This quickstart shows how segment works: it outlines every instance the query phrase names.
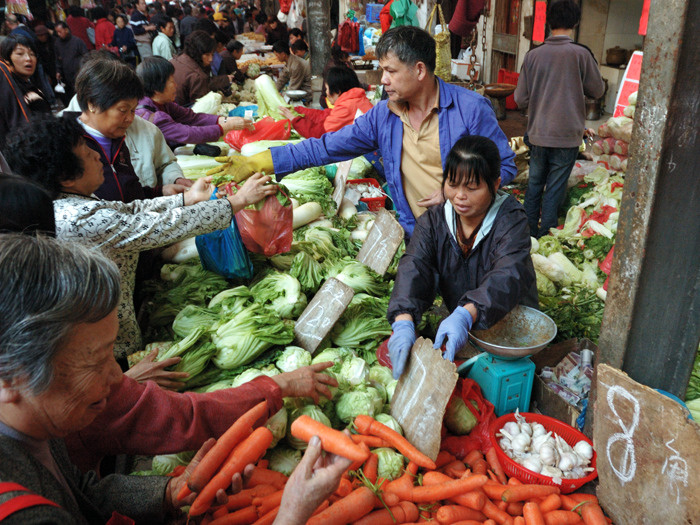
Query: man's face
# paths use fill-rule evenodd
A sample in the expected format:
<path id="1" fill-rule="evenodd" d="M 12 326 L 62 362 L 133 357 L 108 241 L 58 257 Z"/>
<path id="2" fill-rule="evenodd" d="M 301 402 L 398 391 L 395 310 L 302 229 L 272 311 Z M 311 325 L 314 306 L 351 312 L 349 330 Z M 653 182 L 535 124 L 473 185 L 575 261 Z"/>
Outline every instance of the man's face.
<path id="1" fill-rule="evenodd" d="M 145 13 L 146 11 L 146 4 L 145 0 L 139 0 L 137 4 L 137 8 L 140 12 Z"/>
<path id="2" fill-rule="evenodd" d="M 275 57 L 276 55 L 277 60 L 283 63 L 286 63 L 288 57 L 286 53 L 274 52 Z"/>
<path id="3" fill-rule="evenodd" d="M 68 28 L 61 26 L 57 26 L 55 29 L 56 33 L 61 40 L 67 40 L 70 36 L 70 31 Z"/>
<path id="4" fill-rule="evenodd" d="M 381 82 L 390 101 L 395 102 L 408 102 L 416 92 L 420 89 L 419 76 L 419 67 L 420 62 L 412 66 L 410 66 L 400 61 L 394 53 L 389 52 L 378 62 L 383 71 Z"/>
<path id="5" fill-rule="evenodd" d="M 175 32 L 175 27 L 173 23 L 172 22 L 168 22 L 162 29 L 162 31 L 167 37 L 172 38 Z"/>

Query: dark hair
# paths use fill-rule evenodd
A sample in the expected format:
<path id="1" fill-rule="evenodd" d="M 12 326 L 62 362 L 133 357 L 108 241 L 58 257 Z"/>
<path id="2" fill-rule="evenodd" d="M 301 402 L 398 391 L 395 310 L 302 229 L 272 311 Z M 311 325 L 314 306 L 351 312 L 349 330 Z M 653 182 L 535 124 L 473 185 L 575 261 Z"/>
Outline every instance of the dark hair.
<path id="1" fill-rule="evenodd" d="M 184 4 L 182 9 L 185 16 L 190 16 L 192 12 L 192 7 L 188 3 Z"/>
<path id="2" fill-rule="evenodd" d="M 25 35 L 14 33 L 6 36 L 0 43 L 0 58 L 8 64 L 12 64 L 10 56 L 18 45 L 21 45 L 26 47 L 33 51 L 36 56 L 38 52 L 36 45 L 32 39 Z"/>
<path id="3" fill-rule="evenodd" d="M 146 96 L 152 97 L 156 93 L 164 90 L 168 80 L 175 73 L 175 68 L 169 61 L 162 57 L 154 56 L 145 58 L 136 69 L 136 73 L 142 82 Z"/>
<path id="4" fill-rule="evenodd" d="M 216 43 L 219 44 L 223 44 L 221 45 L 226 46 L 231 39 L 228 35 L 218 28 L 217 30 L 214 34 L 214 38 Z"/>
<path id="5" fill-rule="evenodd" d="M 266 20 L 266 23 L 270 24 L 277 23 L 279 22 L 276 16 L 268 16 Z"/>
<path id="6" fill-rule="evenodd" d="M 156 15 L 151 22 L 155 25 L 157 30 L 159 31 L 167 26 L 168 23 L 174 23 L 171 19 L 164 15 Z"/>
<path id="7" fill-rule="evenodd" d="M 201 18 L 195 23 L 193 27 L 193 31 L 203 31 L 211 37 L 215 34 L 219 27 L 211 20 L 207 18 Z M 190 35 L 187 40 L 192 36 Z"/>
<path id="8" fill-rule="evenodd" d="M 382 35 L 376 47 L 376 55 L 380 61 L 390 53 L 394 54 L 400 62 L 409 66 L 413 66 L 418 62 L 423 62 L 431 74 L 435 72 L 436 56 L 436 46 L 435 41 L 431 35 L 425 31 L 417 27 L 409 26 L 401 26 L 390 29 Z"/>
<path id="9" fill-rule="evenodd" d="M 96 6 L 91 10 L 91 14 L 93 18 L 93 19 L 98 20 L 102 18 L 106 18 L 107 16 L 107 12 L 104 8 L 100 6 Z"/>
<path id="10" fill-rule="evenodd" d="M 328 94 L 341 94 L 354 88 L 362 86 L 354 70 L 346 67 L 331 67 L 327 72 L 325 80 L 328 86 Z"/>
<path id="11" fill-rule="evenodd" d="M 231 53 L 244 49 L 244 44 L 239 41 L 233 39 L 229 41 L 230 42 L 226 45 L 226 49 Z"/>
<path id="12" fill-rule="evenodd" d="M 70 28 L 65 21 L 61 21 L 54 23 L 54 29 L 60 27 L 67 29 L 70 31 Z"/>
<path id="13" fill-rule="evenodd" d="M 486 137 L 475 135 L 471 135 L 459 139 L 454 145 L 447 156 L 443 177 L 442 188 L 447 183 L 458 185 L 465 183 L 472 183 L 481 184 L 482 180 L 486 183 L 493 199 L 495 199 L 497 188 L 496 184 L 500 175 L 501 157 L 497 146 L 492 140 Z"/>
<path id="14" fill-rule="evenodd" d="M 33 181 L 20 176 L 0 173 L 0 232 L 34 233 L 41 232 L 51 235 L 55 235 L 55 220 L 52 197 L 45 189 Z"/>
<path id="15" fill-rule="evenodd" d="M 345 51 L 338 45 L 334 43 L 331 48 L 330 56 L 332 61 L 338 65 L 346 63 L 349 59 L 349 54 Z"/>
<path id="16" fill-rule="evenodd" d="M 87 61 L 81 69 L 76 78 L 75 89 L 80 107 L 83 112 L 87 111 L 90 103 L 94 104 L 100 111 L 105 111 L 122 100 L 128 100 L 139 99 L 143 97 L 143 88 L 137 74 L 126 64 L 119 61 L 99 59 Z"/>
<path id="17" fill-rule="evenodd" d="M 295 36 L 303 39 L 305 35 L 305 33 L 300 29 L 295 27 L 289 30 L 289 36 Z"/>
<path id="18" fill-rule="evenodd" d="M 307 44 L 302 40 L 296 40 L 290 47 L 291 52 L 298 51 L 302 51 L 307 52 L 309 48 Z"/>
<path id="19" fill-rule="evenodd" d="M 574 29 L 581 19 L 581 9 L 574 0 L 559 0 L 551 3 L 547 6 L 547 23 L 550 29 Z"/>
<path id="20" fill-rule="evenodd" d="M 50 115 L 32 119 L 27 125 L 17 128 L 8 138 L 5 153 L 8 164 L 15 173 L 35 182 L 47 191 L 54 198 L 61 192 L 63 182 L 78 179 L 83 175 L 84 169 L 83 163 L 73 150 L 85 140 L 83 127 L 73 118 L 60 118 Z"/>
<path id="21" fill-rule="evenodd" d="M 185 45 L 184 52 L 197 63 L 200 67 L 205 68 L 202 58 L 203 54 L 213 53 L 216 47 L 216 43 L 205 31 L 193 31 L 187 38 Z"/>
<path id="22" fill-rule="evenodd" d="M 290 54 L 290 48 L 287 42 L 285 42 L 281 40 L 277 41 L 272 44 L 272 51 L 275 52 L 280 53 L 284 53 L 288 55 Z"/>
<path id="23" fill-rule="evenodd" d="M 77 17 L 81 17 L 84 16 L 84 12 L 82 8 L 76 5 L 73 5 L 68 8 L 68 12 L 69 16 Z"/>
<path id="24" fill-rule="evenodd" d="M 264 12 L 260 11 L 255 17 L 255 21 L 259 24 L 263 24 L 267 22 L 267 16 Z"/>
<path id="25" fill-rule="evenodd" d="M 127 25 L 129 21 L 128 18 L 125 14 L 120 14 L 122 13 L 118 14 L 117 14 L 115 18 L 115 23 L 116 25 L 116 20 L 120 18 L 124 20 L 126 26 Z"/>
<path id="26" fill-rule="evenodd" d="M 120 58 L 105 48 L 94 50 L 90 51 L 86 54 L 81 57 L 80 64 L 81 69 L 89 62 L 97 60 L 106 60 L 118 62 L 123 62 Z"/>

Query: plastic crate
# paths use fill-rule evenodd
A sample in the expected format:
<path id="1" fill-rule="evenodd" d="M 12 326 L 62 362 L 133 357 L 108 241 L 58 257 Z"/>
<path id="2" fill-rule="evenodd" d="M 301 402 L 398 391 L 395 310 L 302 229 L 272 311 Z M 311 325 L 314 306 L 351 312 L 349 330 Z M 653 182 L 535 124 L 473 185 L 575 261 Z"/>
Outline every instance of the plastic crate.
<path id="1" fill-rule="evenodd" d="M 366 6 L 366 12 L 365 14 L 366 18 L 366 22 L 370 24 L 373 23 L 379 23 L 379 19 L 380 11 L 384 6 L 383 4 L 369 3 Z"/>
<path id="2" fill-rule="evenodd" d="M 367 198 L 361 198 L 360 201 L 366 203 L 369 210 L 372 211 L 377 211 L 380 209 L 385 208 L 386 200 L 386 195 L 381 197 Z M 352 179 L 347 181 L 345 185 L 365 183 L 376 187 L 381 190 L 381 186 L 379 184 L 376 180 L 371 178 L 365 179 Z"/>
<path id="3" fill-rule="evenodd" d="M 515 414 L 506 414 L 496 419 L 492 424 L 490 434 L 490 439 L 505 473 L 510 477 L 514 477 L 526 484 L 536 484 L 558 486 L 563 494 L 572 493 L 597 477 L 597 470 L 592 471 L 586 477 L 574 479 L 562 479 L 561 485 L 554 483 L 553 478 L 545 475 L 539 474 L 525 468 L 507 456 L 498 443 L 497 433 L 507 422 L 515 421 Z M 592 441 L 576 429 L 552 417 L 531 413 L 520 413 L 528 423 L 536 422 L 542 424 L 546 430 L 557 434 L 568 444 L 573 447 L 578 442 L 582 440 L 593 446 Z M 594 451 L 590 464 L 591 468 L 596 469 L 597 453 Z"/>
<path id="4" fill-rule="evenodd" d="M 505 83 L 515 85 L 518 83 L 519 73 L 502 68 L 498 71 L 498 83 Z M 512 110 L 519 109 L 514 99 L 514 95 L 511 95 L 506 98 L 506 110 Z"/>

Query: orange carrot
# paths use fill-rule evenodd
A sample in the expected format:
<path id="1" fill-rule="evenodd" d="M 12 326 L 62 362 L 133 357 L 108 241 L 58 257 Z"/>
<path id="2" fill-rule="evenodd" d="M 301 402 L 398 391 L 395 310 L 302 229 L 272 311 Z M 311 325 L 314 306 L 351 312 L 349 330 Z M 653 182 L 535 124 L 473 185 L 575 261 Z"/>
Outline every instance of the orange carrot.
<path id="1" fill-rule="evenodd" d="M 254 507 L 249 506 L 213 520 L 210 525 L 249 525 L 258 519 L 257 513 Z"/>
<path id="2" fill-rule="evenodd" d="M 370 453 L 370 456 L 365 463 L 363 468 L 363 472 L 365 476 L 370 482 L 374 484 L 376 482 L 378 474 L 378 455 L 374 453 Z"/>
<path id="3" fill-rule="evenodd" d="M 561 497 L 557 494 L 551 494 L 538 504 L 541 512 L 546 513 L 551 511 L 560 509 L 561 505 Z"/>
<path id="4" fill-rule="evenodd" d="M 546 525 L 576 525 L 580 521 L 580 517 L 577 513 L 569 511 L 561 510 L 557 510 L 544 514 L 544 520 Z"/>
<path id="5" fill-rule="evenodd" d="M 458 505 L 444 505 L 437 510 L 436 517 L 437 521 L 442 525 L 452 524 L 453 523 L 464 520 L 472 520 L 477 521 L 480 523 L 484 521 L 485 517 L 482 513 L 476 510 Z"/>
<path id="6" fill-rule="evenodd" d="M 370 450 L 367 444 L 363 442 L 358 445 L 357 446 L 362 450 L 365 455 L 364 459 L 353 461 L 353 463 L 349 466 L 347 470 L 348 472 L 353 471 L 358 471 L 369 457 L 370 453 Z"/>
<path id="7" fill-rule="evenodd" d="M 186 482 L 185 484 L 183 484 L 179 492 L 178 491 L 177 500 L 181 501 L 191 494 L 192 494 L 192 492 L 189 488 Z"/>
<path id="8" fill-rule="evenodd" d="M 259 485 L 252 488 L 242 490 L 236 494 L 229 495 L 225 507 L 228 511 L 239 509 L 247 506 L 252 505 L 253 498 L 266 496 L 277 491 L 277 489 L 270 485 Z"/>
<path id="9" fill-rule="evenodd" d="M 440 471 L 453 478 L 460 478 L 464 473 L 467 469 L 463 462 L 456 460 L 444 466 Z"/>
<path id="10" fill-rule="evenodd" d="M 200 525 L 210 525 L 213 520 L 213 518 L 208 515 L 204 515 L 206 516 L 201 520 Z"/>
<path id="11" fill-rule="evenodd" d="M 262 459 L 258 461 L 256 465 L 257 466 L 261 468 L 268 468 L 269 464 L 269 461 L 265 459 Z"/>
<path id="12" fill-rule="evenodd" d="M 481 520 L 474 520 L 468 519 L 466 520 L 462 520 L 455 522 L 450 522 L 454 525 L 483 525 L 485 522 Z M 495 524 L 495 522 L 491 522 L 493 523 Z M 488 520 L 491 521 L 493 520 Z"/>
<path id="13" fill-rule="evenodd" d="M 591 502 L 599 504 L 598 500 L 596 496 L 592 494 L 580 493 L 573 493 L 568 495 L 578 503 L 585 502 Z"/>
<path id="14" fill-rule="evenodd" d="M 217 474 L 199 492 L 189 511 L 191 516 L 197 516 L 203 514 L 210 506 L 219 490 L 225 490 L 230 486 L 232 477 L 236 473 L 240 473 L 249 464 L 257 462 L 271 444 L 273 437 L 272 433 L 267 427 L 259 427 L 233 450 Z"/>
<path id="15" fill-rule="evenodd" d="M 505 502 L 501 500 L 502 501 L 496 501 L 494 502 L 499 509 L 505 512 L 507 511 L 506 508 L 507 510 L 508 503 Z"/>
<path id="16" fill-rule="evenodd" d="M 368 416 L 364 415 L 360 415 L 355 418 L 354 424 L 360 433 L 374 435 L 383 439 L 389 443 L 410 460 L 425 468 L 433 470 L 437 467 L 434 462 L 415 447 L 405 438 L 392 429 Z"/>
<path id="17" fill-rule="evenodd" d="M 188 480 L 187 484 L 191 491 L 199 493 L 212 478 L 219 468 L 227 459 L 234 448 L 251 433 L 251 429 L 255 423 L 267 414 L 268 409 L 266 401 L 262 401 L 244 414 L 233 423 L 225 433 L 220 436 L 216 443 L 206 454 L 195 468 Z"/>
<path id="18" fill-rule="evenodd" d="M 212 508 L 210 509 L 210 513 L 213 509 L 214 511 L 211 515 L 214 519 L 222 517 L 230 513 L 230 511 L 224 506 L 222 506 L 215 510 Z"/>
<path id="19" fill-rule="evenodd" d="M 410 493 L 413 488 L 413 482 L 418 470 L 418 465 L 415 463 L 410 461 L 406 467 L 402 476 L 386 484 L 383 490 L 385 501 L 389 506 L 391 504 L 385 499 L 391 494 L 393 494 L 402 500 L 408 500 L 410 496 Z"/>
<path id="20" fill-rule="evenodd" d="M 494 503 L 489 500 L 486 500 L 485 504 L 481 511 L 484 514 L 489 518 L 493 520 L 500 525 L 512 525 L 513 520 L 511 516 L 497 507 Z"/>
<path id="21" fill-rule="evenodd" d="M 348 479 L 342 478 L 340 481 L 338 488 L 334 493 L 342 498 L 346 496 L 351 493 L 353 489 L 352 484 Z"/>
<path id="22" fill-rule="evenodd" d="M 280 490 L 268 495 L 260 497 L 254 497 L 252 503 L 254 507 L 256 507 L 259 516 L 263 516 L 273 509 L 279 507 L 282 499 L 283 491 L 284 490 Z"/>
<path id="23" fill-rule="evenodd" d="M 601 508 L 597 503 L 589 502 L 585 502 L 580 508 L 580 514 L 583 520 L 586 525 L 606 525 L 607 521 Z"/>
<path id="24" fill-rule="evenodd" d="M 302 415 L 295 420 L 291 426 L 291 435 L 308 443 L 313 436 L 318 436 L 321 441 L 323 450 L 344 457 L 353 461 L 363 461 L 367 459 L 369 452 L 363 450 L 346 435 L 319 422 L 306 415 Z"/>
<path id="25" fill-rule="evenodd" d="M 561 505 L 561 509 L 570 511 L 580 503 L 571 497 L 571 495 L 565 495 L 560 495 Z"/>
<path id="26" fill-rule="evenodd" d="M 491 468 L 498 478 L 500 482 L 504 484 L 507 483 L 507 478 L 498 458 L 495 447 L 493 447 L 486 452 L 486 460 Z"/>
<path id="27" fill-rule="evenodd" d="M 508 503 L 506 508 L 506 512 L 512 516 L 523 516 L 523 502 L 514 502 L 512 503 Z"/>
<path id="28" fill-rule="evenodd" d="M 523 484 L 521 481 L 514 477 L 512 477 L 508 479 L 507 485 L 511 486 L 516 485 L 521 485 Z"/>
<path id="29" fill-rule="evenodd" d="M 388 506 L 394 506 L 399 504 L 400 500 L 399 496 L 395 493 L 389 492 L 390 493 L 384 492 L 382 495 L 383 502 Z"/>
<path id="30" fill-rule="evenodd" d="M 260 485 L 267 485 L 272 486 L 278 490 L 283 489 L 286 484 L 288 478 L 282 473 L 263 468 L 255 467 L 251 476 L 246 483 L 246 488 L 251 488 Z"/>
<path id="31" fill-rule="evenodd" d="M 522 501 L 537 497 L 543 497 L 555 493 L 559 495 L 560 491 L 559 487 L 546 485 L 522 485 L 520 486 L 511 486 L 502 494 L 501 499 L 506 502 Z"/>
<path id="32" fill-rule="evenodd" d="M 272 525 L 276 518 L 278 513 L 279 513 L 280 507 L 278 506 L 272 509 L 271 509 L 252 524 L 255 525 Z"/>
<path id="33" fill-rule="evenodd" d="M 369 488 L 364 486 L 355 490 L 349 495 L 333 504 L 329 507 L 315 516 L 313 516 L 308 520 L 307 525 L 336 525 L 340 523 L 351 523 L 356 521 L 363 517 L 373 510 L 375 496 Z"/>
<path id="34" fill-rule="evenodd" d="M 483 460 L 483 454 L 477 449 L 476 449 L 469 452 L 464 459 L 465 464 L 470 465 L 476 461 L 479 460 Z"/>
<path id="35" fill-rule="evenodd" d="M 379 448 L 392 447 L 389 443 L 378 437 L 374 436 L 368 436 L 360 434 L 352 434 L 351 437 L 352 441 L 358 445 L 363 442 L 367 444 L 371 448 Z"/>
<path id="36" fill-rule="evenodd" d="M 470 464 L 471 467 L 474 474 L 481 474 L 486 475 L 486 474 L 488 470 L 488 464 L 485 460 L 481 459 Z"/>
<path id="37" fill-rule="evenodd" d="M 410 494 L 409 501 L 418 502 L 432 502 L 450 498 L 480 488 L 486 482 L 488 478 L 482 475 L 473 475 L 443 483 L 438 485 L 414 487 Z"/>
<path id="38" fill-rule="evenodd" d="M 454 455 L 442 449 L 438 454 L 435 462 L 438 469 L 447 464 L 457 459 Z"/>
<path id="39" fill-rule="evenodd" d="M 393 525 L 394 523 L 401 524 L 414 521 L 418 519 L 419 513 L 418 509 L 413 503 L 403 501 L 399 505 L 388 508 L 375 511 L 367 515 L 355 522 L 355 525 Z"/>
<path id="40" fill-rule="evenodd" d="M 497 521 L 493 519 L 488 519 L 482 524 L 485 525 L 497 525 Z"/>
<path id="41" fill-rule="evenodd" d="M 524 517 L 520 516 L 518 516 L 514 518 L 514 525 L 526 525 L 526 523 Z"/>
<path id="42" fill-rule="evenodd" d="M 480 490 L 475 490 L 449 498 L 451 502 L 457 503 L 458 505 L 479 511 L 483 508 L 486 500 L 486 495 Z M 423 485 L 425 486 L 438 485 L 452 480 L 447 475 L 434 471 L 428 471 L 423 476 Z"/>
<path id="43" fill-rule="evenodd" d="M 324 500 L 317 508 L 313 513 L 312 516 L 314 516 L 319 513 L 323 511 L 330 506 L 330 504 L 329 500 Z"/>
<path id="44" fill-rule="evenodd" d="M 482 487 L 483 492 L 491 499 L 497 500 L 501 500 L 503 494 L 509 487 L 506 485 L 498 485 L 487 483 Z"/>

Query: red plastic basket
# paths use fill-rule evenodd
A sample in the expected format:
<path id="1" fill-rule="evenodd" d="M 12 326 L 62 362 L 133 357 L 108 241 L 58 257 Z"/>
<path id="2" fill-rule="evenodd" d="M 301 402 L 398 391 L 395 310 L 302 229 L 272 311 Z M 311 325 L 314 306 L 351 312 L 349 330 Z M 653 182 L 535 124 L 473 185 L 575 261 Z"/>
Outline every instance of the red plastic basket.
<path id="1" fill-rule="evenodd" d="M 380 209 L 385 208 L 386 196 L 381 197 L 365 198 L 361 198 L 360 201 L 366 203 L 369 210 L 372 211 L 377 211 Z M 375 179 L 371 178 L 367 178 L 365 179 L 354 179 L 348 180 L 346 184 L 356 184 L 365 183 L 380 189 L 381 191 L 381 186 Z"/>
<path id="2" fill-rule="evenodd" d="M 526 484 L 538 484 L 558 486 L 563 494 L 570 494 L 597 477 L 597 470 L 592 471 L 587 477 L 572 479 L 562 478 L 561 485 L 555 484 L 552 477 L 539 474 L 525 468 L 507 456 L 498 443 L 497 432 L 508 422 L 515 421 L 515 414 L 510 413 L 499 417 L 492 423 L 490 437 L 492 444 L 495 448 L 498 458 L 506 474 L 510 477 L 514 477 Z M 572 447 L 579 441 L 583 440 L 593 446 L 593 442 L 576 429 L 552 417 L 531 413 L 520 413 L 528 423 L 536 422 L 542 424 L 546 430 L 557 434 Z M 596 469 L 597 455 L 594 451 L 590 466 Z"/>
<path id="3" fill-rule="evenodd" d="M 519 73 L 505 69 L 504 67 L 499 70 L 497 79 L 498 83 L 505 83 L 515 85 L 517 86 L 519 75 Z M 519 109 L 514 99 L 514 95 L 509 95 L 506 99 L 506 110 L 514 110 Z"/>

